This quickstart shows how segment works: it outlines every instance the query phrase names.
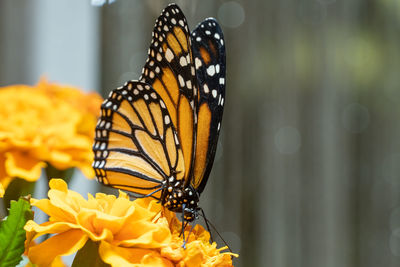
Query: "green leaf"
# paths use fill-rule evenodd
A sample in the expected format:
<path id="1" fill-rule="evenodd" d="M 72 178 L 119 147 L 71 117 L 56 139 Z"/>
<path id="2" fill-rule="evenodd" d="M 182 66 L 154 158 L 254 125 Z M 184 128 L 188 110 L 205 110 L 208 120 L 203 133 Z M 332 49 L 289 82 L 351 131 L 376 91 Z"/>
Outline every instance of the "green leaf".
<path id="1" fill-rule="evenodd" d="M 5 194 L 3 199 L 5 204 L 5 208 L 8 209 L 10 208 L 10 202 L 13 200 L 17 201 L 21 196 L 25 196 L 33 193 L 34 192 L 35 182 L 29 182 L 23 179 L 19 178 L 16 178 L 12 180 L 12 181 L 7 187 Z"/>
<path id="2" fill-rule="evenodd" d="M 26 233 L 23 228 L 27 221 L 33 218 L 33 214 L 30 208 L 30 203 L 25 199 L 21 198 L 17 201 L 11 201 L 11 207 L 9 211 L 9 216 L 1 223 L 0 228 L 0 267 L 4 267 L 15 266 L 20 262 L 22 258 L 21 256 L 25 249 L 24 244 L 26 237 Z"/>
<path id="3" fill-rule="evenodd" d="M 110 267 L 111 265 L 104 263 L 101 259 L 98 252 L 99 248 L 99 244 L 98 242 L 94 242 L 90 239 L 86 242 L 85 246 L 80 249 L 77 253 L 75 257 L 73 262 L 72 267 L 86 266 L 97 267 Z"/>

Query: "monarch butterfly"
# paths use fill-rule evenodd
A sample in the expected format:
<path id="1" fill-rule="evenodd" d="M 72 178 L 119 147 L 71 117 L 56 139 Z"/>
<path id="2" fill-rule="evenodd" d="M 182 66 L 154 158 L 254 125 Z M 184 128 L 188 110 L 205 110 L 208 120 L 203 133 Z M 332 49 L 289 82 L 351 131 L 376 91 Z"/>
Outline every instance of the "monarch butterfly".
<path id="1" fill-rule="evenodd" d="M 98 181 L 112 187 L 129 191 L 136 197 L 152 197 L 159 200 L 169 210 L 182 213 L 184 221 L 189 222 L 196 218 L 200 209 L 198 205 L 199 197 L 205 186 L 213 164 L 222 117 L 225 93 L 225 48 L 222 30 L 215 19 L 209 18 L 200 23 L 190 35 L 185 16 L 176 4 L 170 4 L 162 12 L 157 20 L 153 31 L 151 44 L 148 53 L 148 57 L 139 80 L 126 82 L 124 86 L 111 91 L 108 97 L 101 106 L 101 116 L 96 127 L 95 141 L 93 148 L 95 156 L 93 166 Z"/>

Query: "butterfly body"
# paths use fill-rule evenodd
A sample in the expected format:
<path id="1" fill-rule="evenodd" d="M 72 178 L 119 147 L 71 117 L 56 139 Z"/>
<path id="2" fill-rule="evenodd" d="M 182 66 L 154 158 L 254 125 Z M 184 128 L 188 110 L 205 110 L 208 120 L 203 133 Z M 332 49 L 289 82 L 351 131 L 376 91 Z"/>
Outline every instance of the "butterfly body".
<path id="1" fill-rule="evenodd" d="M 199 209 L 198 204 L 199 200 L 199 196 L 195 189 L 190 185 L 186 186 L 174 177 L 170 177 L 166 182 L 165 186 L 166 190 L 163 191 L 165 195 L 161 197 L 163 206 L 174 212 L 184 212 L 184 219 L 189 222 L 194 220 L 197 216 L 197 212 Z"/>
<path id="2" fill-rule="evenodd" d="M 221 124 L 225 92 L 225 49 L 222 32 L 217 22 L 213 19 L 207 19 L 198 25 L 194 31 L 190 34 L 185 18 L 181 10 L 174 3 L 163 10 L 155 25 L 148 58 L 139 81 L 129 81 L 123 86 L 112 91 L 101 107 L 101 116 L 96 127 L 95 142 L 93 146 L 95 157 L 93 165 L 98 181 L 106 185 L 129 191 L 134 197 L 151 197 L 159 200 L 163 206 L 174 212 L 182 212 L 185 221 L 192 221 L 197 217 L 199 197 L 205 186 L 213 163 Z"/>

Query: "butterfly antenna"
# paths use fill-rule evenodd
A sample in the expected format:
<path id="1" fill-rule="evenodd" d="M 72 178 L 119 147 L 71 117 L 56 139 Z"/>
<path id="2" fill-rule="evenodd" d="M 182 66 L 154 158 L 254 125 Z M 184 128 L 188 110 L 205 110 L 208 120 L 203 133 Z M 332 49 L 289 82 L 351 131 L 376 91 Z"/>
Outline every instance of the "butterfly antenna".
<path id="1" fill-rule="evenodd" d="M 209 225 L 210 225 L 217 234 L 219 237 L 223 242 L 230 252 L 233 253 L 233 252 L 227 243 L 222 237 L 216 228 L 206 217 L 203 209 L 201 207 L 200 209 L 202 214 L 199 214 L 200 216 L 204 218 L 206 225 L 208 229 L 207 229 L 210 233 L 210 235 L 211 239 L 213 243 L 213 241 L 210 230 Z"/>

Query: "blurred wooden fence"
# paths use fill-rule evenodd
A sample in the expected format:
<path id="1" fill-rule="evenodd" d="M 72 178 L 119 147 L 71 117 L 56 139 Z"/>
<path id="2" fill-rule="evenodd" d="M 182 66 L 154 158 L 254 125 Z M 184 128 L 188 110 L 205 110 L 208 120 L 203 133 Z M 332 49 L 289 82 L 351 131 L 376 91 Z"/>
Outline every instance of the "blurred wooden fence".
<path id="1" fill-rule="evenodd" d="M 231 246 L 241 257 L 235 261 L 237 266 L 304 267 L 354 267 L 400 266 L 400 130 L 399 115 L 400 103 L 399 77 L 400 63 L 400 7 L 396 0 L 378 1 L 340 1 L 330 0 L 308 1 L 207 1 L 178 1 L 185 13 L 192 28 L 205 17 L 213 16 L 218 18 L 223 26 L 227 47 L 227 97 L 221 136 L 213 171 L 201 201 L 209 219 L 215 224 Z M 127 1 L 119 0 L 100 9 L 99 40 L 100 44 L 99 79 L 102 91 L 106 93 L 129 79 L 137 79 L 145 60 L 154 22 L 167 1 Z M 0 55 L 7 55 L 14 50 L 22 51 L 17 58 L 1 56 L 0 83 L 19 82 L 9 71 L 17 66 L 28 52 L 27 47 L 14 37 L 10 23 L 23 24 L 24 16 L 6 16 L 12 1 L 1 1 L 0 8 L 2 23 L 0 27 Z M 20 6 L 19 12 L 29 15 L 29 4 Z"/>

